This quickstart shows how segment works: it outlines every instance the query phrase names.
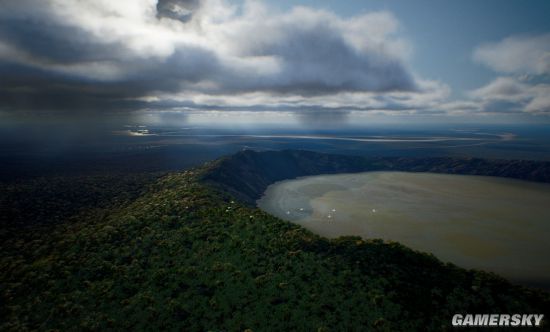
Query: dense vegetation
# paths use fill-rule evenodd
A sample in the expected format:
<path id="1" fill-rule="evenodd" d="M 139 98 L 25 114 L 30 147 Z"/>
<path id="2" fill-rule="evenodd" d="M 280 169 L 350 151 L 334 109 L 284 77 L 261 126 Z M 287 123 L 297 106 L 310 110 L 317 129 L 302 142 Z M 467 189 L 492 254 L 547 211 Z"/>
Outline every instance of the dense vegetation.
<path id="1" fill-rule="evenodd" d="M 130 173 L 128 174 L 98 174 L 83 176 L 56 176 L 32 178 L 4 183 L 0 183 L 0 207 L 2 207 L 0 221 L 3 227 L 8 226 L 49 225 L 53 223 L 65 222 L 72 216 L 93 210 L 104 210 L 108 211 L 112 208 L 132 201 L 144 193 L 146 185 L 154 182 L 163 173 Z"/>
<path id="2" fill-rule="evenodd" d="M 101 192 L 105 189 L 110 192 L 75 209 L 71 204 L 57 204 L 57 211 L 51 211 L 52 222 L 18 224 L 3 229 L 0 258 L 0 330 L 91 330 L 108 329 L 212 331 L 272 330 L 329 331 L 367 330 L 396 331 L 452 330 L 450 320 L 455 313 L 550 313 L 550 298 L 547 293 L 512 285 L 495 275 L 477 271 L 468 271 L 439 261 L 433 256 L 413 251 L 399 244 L 351 237 L 327 240 L 240 202 L 215 185 L 213 174 L 224 174 L 227 158 L 194 170 L 170 174 L 140 182 L 95 179 Z M 40 206 L 44 200 L 15 205 L 13 197 L 21 198 L 21 192 L 14 189 L 3 192 L 3 202 L 11 202 L 10 214 L 20 211 L 30 218 L 34 209 L 48 220 Z M 75 189 L 80 201 L 86 191 Z M 72 192 L 65 184 L 56 189 Z M 37 191 L 45 184 L 38 182 Z M 52 192 L 46 196 L 57 197 Z"/>

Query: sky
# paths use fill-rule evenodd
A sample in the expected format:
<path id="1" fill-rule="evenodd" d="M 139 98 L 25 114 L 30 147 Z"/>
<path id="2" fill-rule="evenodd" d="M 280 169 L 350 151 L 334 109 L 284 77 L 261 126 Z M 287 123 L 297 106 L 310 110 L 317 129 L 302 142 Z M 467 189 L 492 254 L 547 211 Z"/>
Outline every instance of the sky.
<path id="1" fill-rule="evenodd" d="M 21 119 L 44 121 L 69 117 L 95 118 L 116 114 L 139 119 L 152 115 L 155 121 L 173 122 L 191 115 L 224 121 L 231 116 L 261 121 L 292 118 L 306 124 L 322 119 L 336 125 L 344 118 L 356 121 L 421 122 L 550 123 L 550 1 L 488 0 L 439 1 L 433 0 L 349 1 L 123 0 L 78 1 L 74 0 L 2 0 L 0 4 L 0 120 Z"/>

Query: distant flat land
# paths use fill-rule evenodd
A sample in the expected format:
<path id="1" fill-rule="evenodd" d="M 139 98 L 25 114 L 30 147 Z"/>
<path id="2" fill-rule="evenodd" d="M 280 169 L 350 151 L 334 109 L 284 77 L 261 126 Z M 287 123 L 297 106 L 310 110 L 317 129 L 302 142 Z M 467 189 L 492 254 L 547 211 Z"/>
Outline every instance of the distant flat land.
<path id="1" fill-rule="evenodd" d="M 403 172 L 369 172 L 363 173 L 313 176 L 279 182 L 268 187 L 264 197 L 257 202 L 260 208 L 274 215 L 298 224 L 320 235 L 332 238 L 344 235 L 356 235 L 366 238 L 379 238 L 396 241 L 415 249 L 432 253 L 444 261 L 449 261 L 463 267 L 488 270 L 520 282 L 550 285 L 550 261 L 546 258 L 550 248 L 548 237 L 550 233 L 550 185 L 495 177 Z"/>
<path id="2" fill-rule="evenodd" d="M 171 172 L 198 166 L 204 162 L 246 149 L 269 151 L 285 149 L 299 149 L 325 153 L 375 157 L 401 157 L 416 158 L 436 157 L 535 160 L 550 161 L 550 130 L 547 125 L 476 128 L 469 126 L 442 128 L 396 128 L 375 126 L 368 128 L 344 128 L 336 130 L 283 129 L 266 128 L 253 131 L 236 128 L 230 129 L 194 127 L 175 128 L 171 127 L 116 125 L 90 137 L 77 135 L 71 139 L 66 126 L 49 126 L 10 128 L 0 122 L 0 181 L 9 182 L 29 177 L 101 174 L 120 173 Z M 80 132 L 79 127 L 70 127 L 72 131 Z"/>

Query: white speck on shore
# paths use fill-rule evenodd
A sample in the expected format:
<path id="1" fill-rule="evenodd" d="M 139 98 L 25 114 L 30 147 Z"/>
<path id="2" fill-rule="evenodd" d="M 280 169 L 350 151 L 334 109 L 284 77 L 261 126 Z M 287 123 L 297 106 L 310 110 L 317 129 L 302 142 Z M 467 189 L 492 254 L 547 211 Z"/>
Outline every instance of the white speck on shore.
<path id="1" fill-rule="evenodd" d="M 376 213 L 376 209 L 372 209 L 372 212 L 375 213 Z"/>

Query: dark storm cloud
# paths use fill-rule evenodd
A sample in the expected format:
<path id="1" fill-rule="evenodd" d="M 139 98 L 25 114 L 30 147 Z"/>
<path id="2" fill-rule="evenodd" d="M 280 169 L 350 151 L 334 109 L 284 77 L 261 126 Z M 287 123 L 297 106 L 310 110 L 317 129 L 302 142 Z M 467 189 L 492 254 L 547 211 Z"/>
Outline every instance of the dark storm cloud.
<path id="1" fill-rule="evenodd" d="M 20 110 L 105 111 L 187 106 L 199 109 L 220 107 L 221 103 L 194 100 L 194 96 L 209 96 L 220 99 L 242 95 L 244 102 L 250 93 L 262 93 L 264 102 L 270 102 L 270 109 L 277 108 L 278 98 L 319 96 L 336 97 L 342 93 L 382 93 L 391 92 L 422 93 L 417 81 L 410 74 L 399 53 L 401 40 L 394 37 L 395 19 L 386 13 L 345 20 L 328 12 L 300 8 L 287 13 L 271 13 L 259 3 L 247 5 L 241 13 L 221 0 L 161 0 L 156 3 L 146 0 L 123 1 L 65 2 L 43 1 L 39 7 L 31 0 L 7 0 L 0 6 L 0 63 L 0 110 L 11 112 Z M 338 101 L 332 101 L 330 105 L 316 104 L 315 109 L 338 108 Z M 350 108 L 367 109 L 371 106 L 358 104 Z M 286 103 L 284 108 L 300 108 Z M 189 99 L 183 100 L 177 95 L 185 95 Z M 245 103 L 240 108 L 251 107 Z M 257 109 L 265 108 L 259 103 Z"/>
<path id="2" fill-rule="evenodd" d="M 92 39 L 89 33 L 78 28 L 69 28 L 54 21 L 43 22 L 30 19 L 20 19 L 6 18 L 1 21 L 2 26 L 0 29 L 0 41 L 16 49 L 24 51 L 46 62 L 55 63 L 65 63 L 80 62 L 98 60 L 115 59 L 123 56 L 123 49 L 115 43 L 103 45 L 99 48 L 96 42 Z"/>
<path id="3" fill-rule="evenodd" d="M 293 20 L 278 26 L 263 26 L 265 30 L 273 29 L 281 31 L 281 37 L 274 39 L 267 38 L 243 47 L 247 50 L 246 55 L 256 57 L 275 57 L 282 60 L 280 73 L 254 83 L 260 88 L 282 93 L 319 94 L 325 94 L 343 91 L 410 91 L 416 88 L 412 77 L 398 60 L 386 54 L 378 54 L 374 52 L 360 53 L 350 45 L 339 30 L 329 26 L 322 20 L 305 26 L 298 20 Z"/>
<path id="4" fill-rule="evenodd" d="M 0 63 L 0 75 L 2 83 L 0 87 L 0 109 L 28 110 L 95 111 L 129 110 L 155 106 L 154 104 L 140 100 L 140 97 L 147 96 L 157 91 L 177 93 L 186 84 L 198 82 L 207 77 L 213 76 L 216 71 L 217 59 L 210 53 L 200 49 L 188 48 L 185 54 L 181 54 L 179 50 L 165 60 L 152 59 L 145 61 L 129 61 L 120 65 L 128 70 L 127 74 L 118 79 L 105 81 L 92 78 L 76 77 L 72 75 L 15 63 Z M 168 101 L 160 104 L 175 107 L 176 103 Z"/>
<path id="5" fill-rule="evenodd" d="M 189 21 L 192 17 L 193 11 L 197 9 L 200 5 L 200 0 L 159 0 L 156 5 L 157 13 L 157 17 L 165 17 L 178 20 L 184 22 Z"/>

